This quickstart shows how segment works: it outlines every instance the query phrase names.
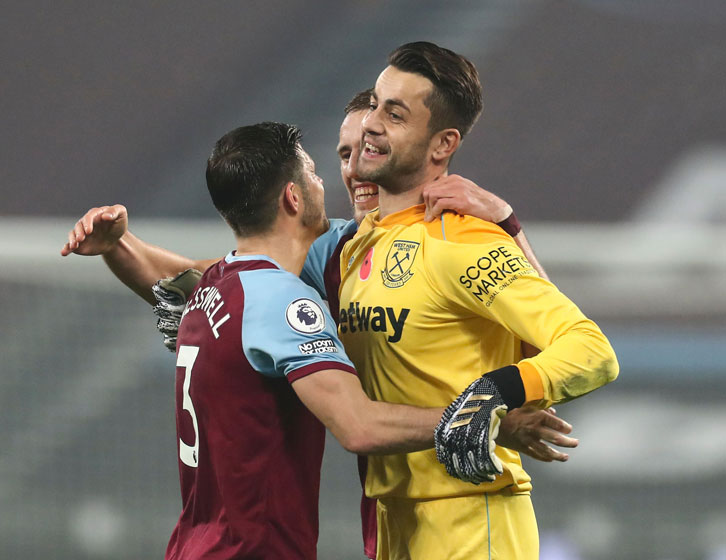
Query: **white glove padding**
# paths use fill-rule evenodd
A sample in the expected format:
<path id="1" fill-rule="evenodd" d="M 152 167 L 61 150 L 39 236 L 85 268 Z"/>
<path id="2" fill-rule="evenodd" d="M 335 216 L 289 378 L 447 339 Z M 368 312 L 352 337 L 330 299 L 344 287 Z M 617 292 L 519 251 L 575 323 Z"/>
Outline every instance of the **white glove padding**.
<path id="1" fill-rule="evenodd" d="M 187 300 L 200 280 L 202 273 L 195 269 L 188 269 L 172 278 L 165 278 L 156 282 L 152 289 L 157 302 L 153 309 L 155 314 L 158 318 L 157 328 L 164 336 L 164 345 L 172 352 L 176 351 L 178 329 Z"/>
<path id="2" fill-rule="evenodd" d="M 507 406 L 502 398 L 496 385 L 484 375 L 474 381 L 445 411 L 434 433 L 437 458 L 446 468 L 449 475 L 474 484 L 493 481 L 496 475 L 503 473 L 502 463 L 495 454 L 495 439 L 498 434 L 501 418 L 507 413 Z"/>

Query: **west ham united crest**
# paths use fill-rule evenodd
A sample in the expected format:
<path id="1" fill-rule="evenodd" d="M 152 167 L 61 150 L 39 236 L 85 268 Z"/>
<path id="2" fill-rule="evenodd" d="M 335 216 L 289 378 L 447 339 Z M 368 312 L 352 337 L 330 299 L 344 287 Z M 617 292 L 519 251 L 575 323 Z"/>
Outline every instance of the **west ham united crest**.
<path id="1" fill-rule="evenodd" d="M 390 288 L 396 288 L 405 284 L 414 274 L 411 270 L 412 265 L 414 261 L 420 244 L 415 242 L 400 240 L 395 240 L 392 244 L 389 250 L 386 261 L 386 267 L 381 272 L 384 285 Z"/>

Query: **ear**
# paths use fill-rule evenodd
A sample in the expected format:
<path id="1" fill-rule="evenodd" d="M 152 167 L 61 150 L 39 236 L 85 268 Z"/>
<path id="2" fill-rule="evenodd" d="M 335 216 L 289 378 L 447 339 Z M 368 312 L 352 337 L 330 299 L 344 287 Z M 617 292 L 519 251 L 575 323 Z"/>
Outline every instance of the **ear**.
<path id="1" fill-rule="evenodd" d="M 301 205 L 302 197 L 300 187 L 294 182 L 290 181 L 285 186 L 282 192 L 280 201 L 282 209 L 284 210 L 286 214 L 293 216 L 302 211 Z"/>
<path id="2" fill-rule="evenodd" d="M 432 138 L 432 158 L 434 162 L 440 164 L 451 158 L 458 148 L 461 142 L 461 135 L 457 129 L 450 128 L 437 132 Z"/>

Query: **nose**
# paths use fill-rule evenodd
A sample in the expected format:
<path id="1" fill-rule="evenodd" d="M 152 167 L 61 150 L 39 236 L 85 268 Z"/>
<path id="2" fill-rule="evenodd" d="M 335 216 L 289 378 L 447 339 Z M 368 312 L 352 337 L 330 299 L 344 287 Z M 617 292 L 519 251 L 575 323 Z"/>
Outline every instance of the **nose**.
<path id="1" fill-rule="evenodd" d="M 351 179 L 357 179 L 358 177 L 357 172 L 358 162 L 361 150 L 360 145 L 362 141 L 362 137 L 359 143 L 351 148 L 351 152 L 344 170 L 347 176 Z"/>
<path id="2" fill-rule="evenodd" d="M 382 120 L 381 122 L 380 114 L 381 108 L 377 106 L 377 108 L 369 111 L 362 120 L 361 126 L 364 134 L 379 135 L 383 133 Z"/>

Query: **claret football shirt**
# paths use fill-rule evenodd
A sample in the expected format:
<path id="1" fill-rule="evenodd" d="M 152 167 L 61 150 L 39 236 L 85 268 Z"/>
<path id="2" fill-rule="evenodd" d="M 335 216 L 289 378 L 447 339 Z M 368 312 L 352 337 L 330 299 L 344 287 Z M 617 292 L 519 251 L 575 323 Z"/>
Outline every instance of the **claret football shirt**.
<path id="1" fill-rule="evenodd" d="M 306 409 L 289 385 L 296 379 L 330 368 L 356 373 L 336 335 L 336 326 L 317 292 L 266 256 L 236 256 L 232 253 L 206 271 L 185 308 L 178 335 L 176 379 L 176 407 L 182 511 L 166 552 L 166 559 L 290 558 L 313 559 L 317 555 L 319 478 L 325 434 L 324 426 Z"/>

